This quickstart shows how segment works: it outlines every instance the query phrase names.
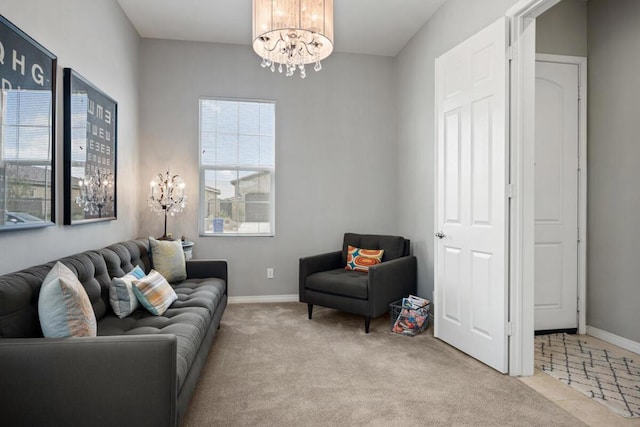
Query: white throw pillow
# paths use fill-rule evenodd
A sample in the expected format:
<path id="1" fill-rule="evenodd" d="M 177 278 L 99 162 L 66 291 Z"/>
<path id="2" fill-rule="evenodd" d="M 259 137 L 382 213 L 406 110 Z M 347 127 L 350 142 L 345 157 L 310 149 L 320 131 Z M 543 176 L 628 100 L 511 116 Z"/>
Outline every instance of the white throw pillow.
<path id="1" fill-rule="evenodd" d="M 39 319 L 44 336 L 49 338 L 74 336 L 79 337 L 87 336 L 96 337 L 97 331 L 96 318 L 89 298 L 84 288 L 74 273 L 62 263 L 58 261 L 46 276 L 41 286 L 38 303 Z"/>

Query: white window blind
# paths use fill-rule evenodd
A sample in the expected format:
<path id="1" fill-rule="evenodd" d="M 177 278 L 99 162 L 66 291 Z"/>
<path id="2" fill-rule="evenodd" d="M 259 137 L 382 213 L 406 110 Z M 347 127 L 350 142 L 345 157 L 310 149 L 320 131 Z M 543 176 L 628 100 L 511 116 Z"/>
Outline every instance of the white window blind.
<path id="1" fill-rule="evenodd" d="M 275 102 L 261 101 L 201 98 L 200 103 L 200 220 L 202 235 L 274 235 L 275 228 L 274 178 L 275 174 Z"/>

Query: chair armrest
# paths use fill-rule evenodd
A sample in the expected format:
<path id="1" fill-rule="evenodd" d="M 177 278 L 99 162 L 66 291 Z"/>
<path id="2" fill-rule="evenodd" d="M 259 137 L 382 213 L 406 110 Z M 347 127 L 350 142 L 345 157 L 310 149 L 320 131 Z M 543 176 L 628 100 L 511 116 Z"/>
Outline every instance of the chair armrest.
<path id="1" fill-rule="evenodd" d="M 195 279 L 218 278 L 223 279 L 226 283 L 228 280 L 228 268 L 226 260 L 190 260 L 186 262 L 187 279 Z"/>
<path id="2" fill-rule="evenodd" d="M 176 402 L 177 398 L 176 367 L 177 342 L 175 336 L 158 334 L 150 336 L 142 335 L 53 339 L 40 338 L 0 339 L 0 400 L 2 407 L 2 424 L 7 425 L 113 426 L 130 425 L 176 426 L 177 422 Z"/>
<path id="3" fill-rule="evenodd" d="M 301 302 L 305 302 L 304 298 L 306 278 L 310 275 L 318 272 L 331 270 L 340 268 L 342 261 L 342 251 L 336 251 L 328 253 L 301 258 L 299 261 L 299 297 Z"/>
<path id="4" fill-rule="evenodd" d="M 405 256 L 373 266 L 369 268 L 368 294 L 370 303 L 371 317 L 376 317 L 385 313 L 389 310 L 389 303 L 412 294 L 416 294 L 417 284 L 417 260 L 415 256 Z"/>

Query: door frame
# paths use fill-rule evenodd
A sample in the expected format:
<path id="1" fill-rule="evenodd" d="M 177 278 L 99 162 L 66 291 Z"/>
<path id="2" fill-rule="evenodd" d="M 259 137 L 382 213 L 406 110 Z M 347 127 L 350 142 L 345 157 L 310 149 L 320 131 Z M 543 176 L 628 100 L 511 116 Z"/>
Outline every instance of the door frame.
<path id="1" fill-rule="evenodd" d="M 509 216 L 508 261 L 509 341 L 508 346 L 509 376 L 530 376 L 534 374 L 534 245 L 535 241 L 534 220 L 535 173 L 534 169 L 535 151 L 535 100 L 536 18 L 562 0 L 520 0 L 505 12 L 509 22 L 509 41 L 507 54 L 510 60 L 508 105 L 509 115 L 508 133 L 509 137 Z M 579 248 L 579 285 L 582 289 L 579 293 L 580 312 L 579 317 L 579 332 L 584 333 L 586 328 L 586 167 L 586 88 L 583 84 L 581 92 L 582 101 L 580 109 L 585 111 L 584 119 L 580 124 L 580 153 L 579 166 L 581 173 L 579 184 L 579 207 L 584 206 L 578 220 L 582 244 Z M 583 68 L 584 78 L 586 83 L 586 60 Z"/>
<path id="2" fill-rule="evenodd" d="M 536 61 L 576 65 L 578 69 L 579 96 L 578 105 L 578 204 L 578 245 L 577 249 L 578 265 L 577 275 L 578 297 L 577 307 L 578 311 L 578 334 L 586 334 L 586 277 L 587 269 L 586 265 L 587 227 L 587 105 L 587 57 L 536 53 Z"/>
<path id="3" fill-rule="evenodd" d="M 535 19 L 562 0 L 520 0 L 505 13 L 510 20 L 510 53 L 511 58 L 510 79 L 510 148 L 511 152 L 510 175 L 513 196 L 511 202 L 510 221 L 510 319 L 512 326 L 512 335 L 509 343 L 510 375 L 519 376 L 528 376 L 534 373 L 534 201 L 535 115 L 535 83 L 536 35 Z M 580 132 L 583 137 L 583 146 L 581 152 L 584 156 L 580 162 L 581 176 L 579 193 L 582 197 L 582 203 L 586 204 L 586 120 L 582 121 Z M 584 217 L 578 218 L 583 244 L 579 251 L 583 266 L 586 258 L 586 209 L 583 210 Z M 582 309 L 579 316 L 579 322 L 586 320 L 586 311 Z M 586 292 L 582 292 L 580 300 L 586 307 Z M 583 273 L 581 281 L 586 282 L 586 278 Z"/>

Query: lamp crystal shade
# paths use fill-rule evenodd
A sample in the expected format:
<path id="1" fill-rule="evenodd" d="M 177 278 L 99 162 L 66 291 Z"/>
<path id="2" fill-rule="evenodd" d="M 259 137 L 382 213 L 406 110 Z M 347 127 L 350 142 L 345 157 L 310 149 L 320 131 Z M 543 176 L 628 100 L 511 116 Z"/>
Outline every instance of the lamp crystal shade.
<path id="1" fill-rule="evenodd" d="M 286 76 L 292 76 L 298 69 L 302 78 L 306 76 L 305 64 L 314 64 L 314 70 L 318 71 L 322 68 L 321 61 L 329 56 L 333 50 L 333 0 L 253 0 L 253 49 L 262 59 L 262 66 L 281 73 L 286 70 Z"/>

